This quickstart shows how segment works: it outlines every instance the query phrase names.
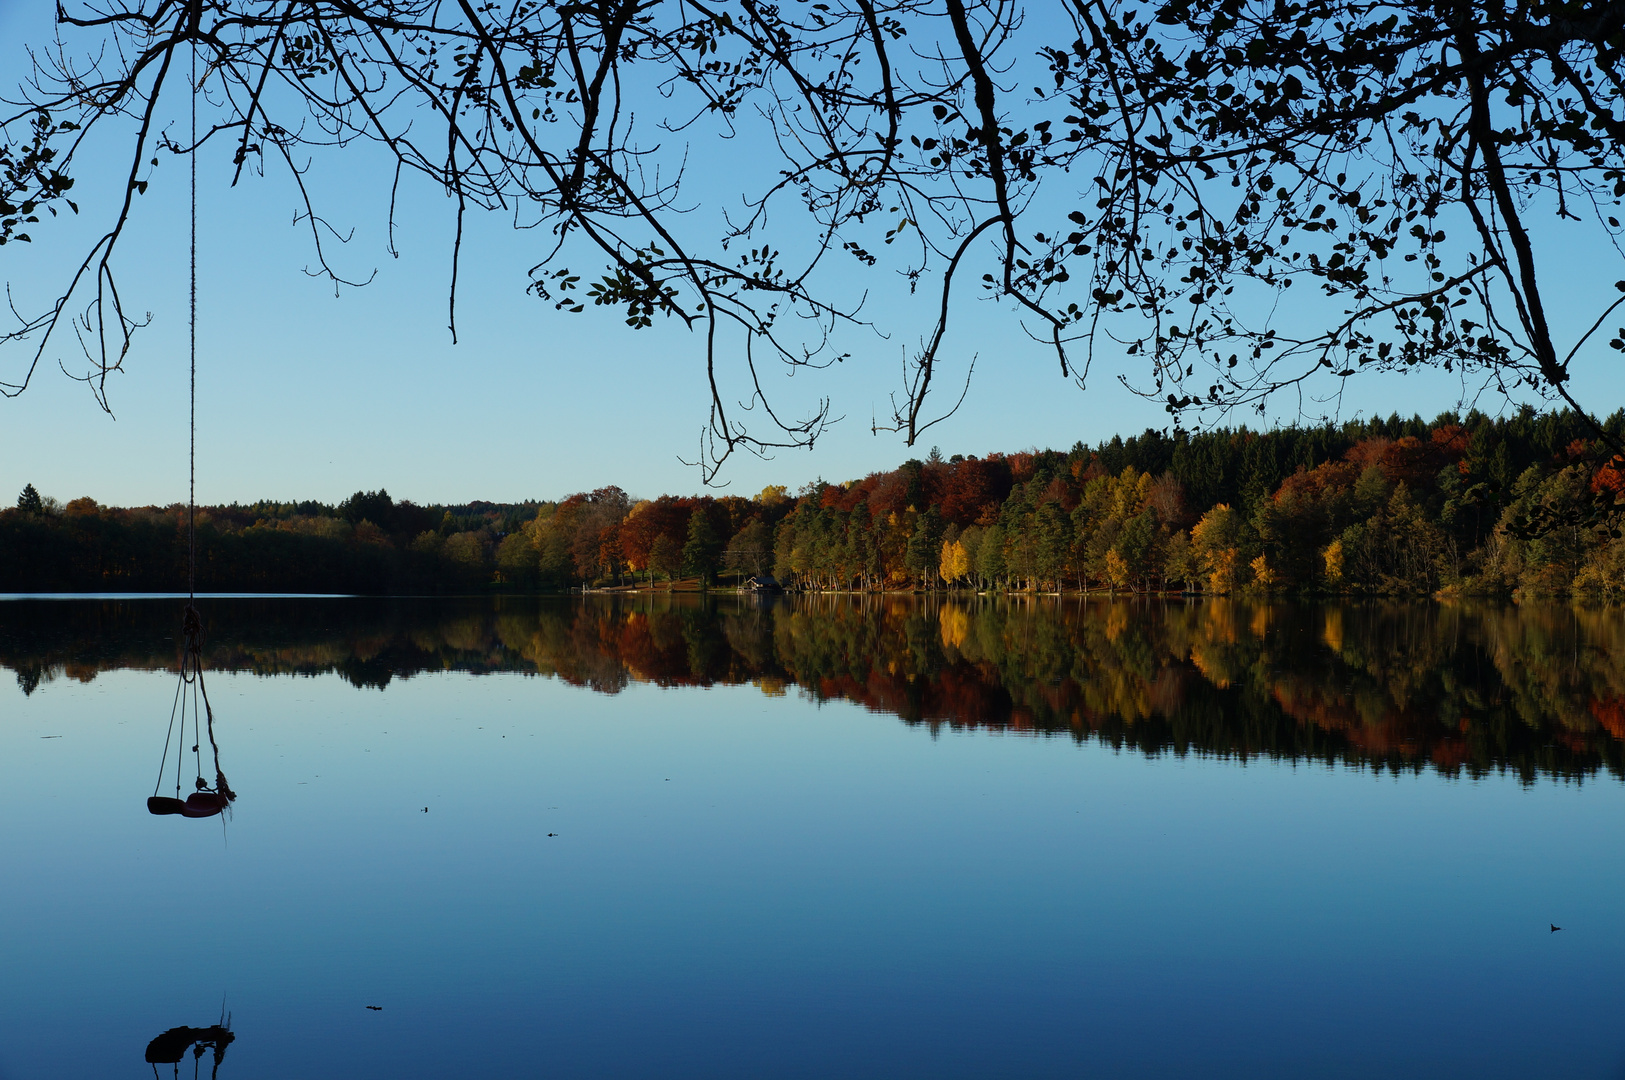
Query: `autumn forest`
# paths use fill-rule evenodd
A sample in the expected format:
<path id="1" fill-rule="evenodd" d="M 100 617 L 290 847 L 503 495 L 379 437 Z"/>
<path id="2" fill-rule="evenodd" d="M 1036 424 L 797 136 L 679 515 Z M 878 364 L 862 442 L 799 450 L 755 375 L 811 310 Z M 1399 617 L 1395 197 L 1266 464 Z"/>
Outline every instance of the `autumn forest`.
<path id="1" fill-rule="evenodd" d="M 799 591 L 948 591 L 1368 595 L 1615 595 L 1625 588 L 1625 541 L 1618 536 L 1616 503 L 1625 479 L 1604 438 L 1576 413 L 1524 410 L 1499 418 L 1478 414 L 1360 420 L 1339 425 L 1145 434 L 1072 449 L 925 457 L 857 480 L 810 483 L 795 493 L 772 485 L 757 495 L 631 497 L 616 485 L 550 502 L 419 506 L 373 490 L 336 504 L 264 501 L 199 509 L 197 588 L 208 591 L 416 594 L 733 586 L 754 578 Z M 82 497 L 62 504 L 29 486 L 0 516 L 0 591 L 159 591 L 185 588 L 186 507 L 113 508 Z M 1603 424 L 1612 441 L 1625 437 L 1625 412 Z"/>

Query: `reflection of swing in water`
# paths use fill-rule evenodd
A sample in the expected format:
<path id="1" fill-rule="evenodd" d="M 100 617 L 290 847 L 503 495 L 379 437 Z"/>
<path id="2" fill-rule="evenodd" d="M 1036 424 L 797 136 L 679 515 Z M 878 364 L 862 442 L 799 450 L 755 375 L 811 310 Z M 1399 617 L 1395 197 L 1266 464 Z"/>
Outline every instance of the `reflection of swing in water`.
<path id="1" fill-rule="evenodd" d="M 175 701 L 157 784 L 147 803 L 150 814 L 201 818 L 218 815 L 236 799 L 220 769 L 218 748 L 213 731 L 213 718 L 204 683 L 201 652 L 201 621 L 195 605 L 197 550 L 195 519 L 197 266 L 196 257 L 197 235 L 197 51 L 195 41 L 192 48 L 191 183 L 192 205 L 190 287 L 190 387 L 189 486 L 187 531 L 188 547 L 188 602 L 184 614 L 184 647 Z M 192 749 L 197 759 L 195 790 L 181 800 L 181 766 L 184 755 L 188 687 L 191 692 L 191 709 L 194 737 Z M 159 795 L 177 715 L 180 721 L 174 797 Z M 214 759 L 215 779 L 213 787 L 203 778 L 200 751 L 201 737 L 200 720 L 205 724 Z"/>
<path id="2" fill-rule="evenodd" d="M 153 1066 L 153 1076 L 160 1077 L 157 1064 L 173 1064 L 172 1077 L 180 1077 L 179 1066 L 189 1049 L 194 1059 L 194 1080 L 199 1076 L 200 1059 L 208 1049 L 213 1051 L 211 1080 L 216 1077 L 227 1047 L 236 1037 L 230 1029 L 230 1020 L 228 1016 L 223 1023 L 206 1028 L 179 1027 L 170 1029 L 155 1037 L 147 1046 L 145 1060 Z"/>
<path id="3" fill-rule="evenodd" d="M 177 815 L 198 819 L 218 815 L 236 799 L 220 768 L 219 751 L 213 729 L 213 717 L 206 690 L 201 659 L 201 625 L 196 609 L 190 602 L 185 611 L 184 634 L 185 643 L 177 689 L 158 779 L 153 795 L 147 801 L 149 812 L 155 815 Z M 181 797 L 181 771 L 184 758 L 189 695 L 196 771 L 195 788 L 183 801 Z M 172 740 L 177 742 L 175 793 L 173 797 L 159 795 L 167 765 L 167 755 Z M 212 787 L 202 776 L 200 745 L 205 730 L 213 753 L 214 781 Z M 177 716 L 179 720 L 178 741 L 176 729 Z"/>

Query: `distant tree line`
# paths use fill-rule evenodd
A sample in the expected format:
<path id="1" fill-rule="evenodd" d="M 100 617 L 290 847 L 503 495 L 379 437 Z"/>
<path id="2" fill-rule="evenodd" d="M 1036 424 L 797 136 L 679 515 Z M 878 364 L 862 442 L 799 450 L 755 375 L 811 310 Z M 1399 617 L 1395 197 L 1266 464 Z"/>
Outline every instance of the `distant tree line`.
<path id="1" fill-rule="evenodd" d="M 537 504 L 473 504 L 426 507 L 395 500 L 383 490 L 357 493 L 337 506 L 315 502 L 268 502 L 200 507 L 197 514 L 198 588 L 207 591 L 369 593 L 433 593 L 487 591 L 503 564 L 502 542 L 537 513 Z M 64 504 L 39 494 L 30 483 L 12 508 L 0 510 L 0 589 L 15 592 L 72 591 L 184 591 L 187 578 L 187 513 L 186 506 L 114 508 L 83 497 Z"/>
<path id="2" fill-rule="evenodd" d="M 339 505 L 267 502 L 205 508 L 198 516 L 199 588 L 215 591 L 398 593 L 541 591 L 596 586 L 700 587 L 766 577 L 798 590 L 1171 591 L 1416 595 L 1443 592 L 1616 595 L 1625 591 L 1625 548 L 1617 506 L 1625 497 L 1625 466 L 1578 413 L 1523 410 L 1508 416 L 1389 417 L 1320 426 L 1143 434 L 1094 446 L 906 461 L 896 469 L 839 484 L 817 481 L 792 494 L 774 485 L 754 497 L 671 496 L 636 501 L 614 485 L 553 502 L 419 506 L 380 491 L 358 493 Z M 0 517 L 0 590 L 175 590 L 186 581 L 185 507 L 113 509 L 83 497 L 61 505 L 30 487 Z M 1625 438 L 1625 412 L 1603 424 L 1611 439 Z"/>

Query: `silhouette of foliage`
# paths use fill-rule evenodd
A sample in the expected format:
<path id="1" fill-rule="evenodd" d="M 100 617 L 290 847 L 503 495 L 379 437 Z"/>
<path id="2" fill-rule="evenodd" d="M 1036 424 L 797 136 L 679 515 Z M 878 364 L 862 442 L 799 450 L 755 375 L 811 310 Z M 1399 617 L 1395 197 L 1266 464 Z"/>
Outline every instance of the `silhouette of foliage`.
<path id="1" fill-rule="evenodd" d="M 873 0 L 795 5 L 524 1 L 506 7 L 463 1 L 82 0 L 57 6 L 57 39 L 32 50 L 33 70 L 0 120 L 0 243 L 42 241 L 51 215 L 80 208 L 68 197 L 94 135 L 122 151 L 122 185 L 93 212 L 99 227 L 58 291 L 5 337 L 27 353 L 0 391 L 20 393 L 55 340 L 72 338 L 85 353 L 84 377 L 102 401 L 142 321 L 125 309 L 115 275 L 123 232 L 166 156 L 229 152 L 235 171 L 284 168 L 295 184 L 318 275 L 340 285 L 369 279 L 337 268 L 332 247 L 345 234 L 323 218 L 316 162 L 360 142 L 386 155 L 379 190 L 394 251 L 396 194 L 413 177 L 446 193 L 452 219 L 447 320 L 455 341 L 460 263 L 468 213 L 494 211 L 537 238 L 527 289 L 556 311 L 608 308 L 635 330 L 665 319 L 692 329 L 703 347 L 710 414 L 699 457 L 708 481 L 732 452 L 814 444 L 833 417 L 828 399 L 783 413 L 763 387 L 769 361 L 797 370 L 847 359 L 849 330 L 866 328 L 864 281 L 893 279 L 929 296 L 890 416 L 874 422 L 914 441 L 959 406 L 926 408 L 966 299 L 997 300 L 1081 384 L 1098 356 L 1139 365 L 1114 374 L 1176 414 L 1225 412 L 1291 390 L 1304 417 L 1332 414 L 1345 377 L 1437 365 L 1489 390 L 1560 398 L 1613 451 L 1624 449 L 1573 397 L 1573 367 L 1598 353 L 1619 304 L 1619 204 L 1625 193 L 1622 15 L 1604 0 L 1369 5 L 1333 0 L 1288 4 L 1223 0 L 1064 0 L 1052 8 L 997 0 Z M 1585 250 L 1597 288 L 1565 286 L 1582 312 L 1564 326 L 1551 299 L 1549 235 L 1563 228 L 1560 254 Z M 196 146 L 173 135 L 168 119 L 195 101 L 203 112 Z"/>

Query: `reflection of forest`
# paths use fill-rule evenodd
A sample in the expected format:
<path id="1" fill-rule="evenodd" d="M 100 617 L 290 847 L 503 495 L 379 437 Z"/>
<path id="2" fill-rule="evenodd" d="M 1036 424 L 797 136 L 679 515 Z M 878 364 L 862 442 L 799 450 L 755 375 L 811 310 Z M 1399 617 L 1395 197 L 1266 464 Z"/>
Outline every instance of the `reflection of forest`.
<path id="1" fill-rule="evenodd" d="M 218 600 L 205 602 L 207 666 L 268 675 L 337 673 L 358 687 L 378 687 L 426 671 L 521 671 L 613 693 L 636 680 L 665 686 L 751 684 L 774 696 L 793 686 L 815 700 L 846 699 L 923 726 L 1060 733 L 1142 751 L 1349 761 L 1396 769 L 1509 770 L 1525 778 L 1625 772 L 1625 619 L 1610 609 L 1384 602 L 1311 605 L 1267 601 L 1127 602 L 1016 599 L 939 601 L 918 597 L 701 597 L 442 600 Z M 0 664 L 12 669 L 25 693 L 58 676 L 86 680 L 109 668 L 174 669 L 179 608 L 173 601 L 105 601 L 0 603 Z"/>

